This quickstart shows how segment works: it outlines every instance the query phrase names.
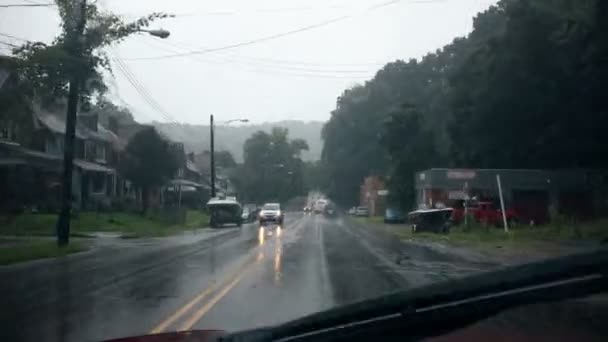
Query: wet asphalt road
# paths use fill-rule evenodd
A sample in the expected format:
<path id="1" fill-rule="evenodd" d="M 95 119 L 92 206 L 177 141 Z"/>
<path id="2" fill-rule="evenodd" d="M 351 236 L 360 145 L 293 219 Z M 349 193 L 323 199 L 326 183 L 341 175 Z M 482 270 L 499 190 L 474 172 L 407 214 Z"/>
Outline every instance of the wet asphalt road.
<path id="1" fill-rule="evenodd" d="M 214 232 L 212 236 L 182 236 L 178 238 L 134 241 L 114 240 L 101 244 L 91 252 L 61 259 L 0 268 L 0 341 L 95 341 L 157 332 L 192 329 L 217 329 L 235 331 L 276 324 L 329 308 L 468 272 L 475 269 L 460 268 L 418 251 L 397 259 L 390 252 L 390 242 L 381 241 L 347 219 L 295 214 L 287 215 L 284 226 L 279 230 L 272 226 L 261 229 L 255 224 Z"/>

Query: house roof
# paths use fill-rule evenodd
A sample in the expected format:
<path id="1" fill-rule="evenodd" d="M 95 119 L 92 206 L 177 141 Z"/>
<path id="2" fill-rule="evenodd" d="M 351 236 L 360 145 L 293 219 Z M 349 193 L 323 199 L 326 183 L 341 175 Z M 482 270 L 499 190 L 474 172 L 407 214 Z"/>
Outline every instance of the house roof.
<path id="1" fill-rule="evenodd" d="M 48 129 L 52 132 L 60 134 L 65 134 L 65 128 L 66 124 L 64 119 L 45 110 L 38 108 L 34 110 L 35 119 L 37 119 L 39 123 Z M 81 139 L 86 139 L 86 135 L 76 126 L 75 137 Z"/>
<path id="2" fill-rule="evenodd" d="M 4 149 L 13 152 L 8 155 L 8 158 L 0 158 L 0 164 L 7 165 L 26 164 L 29 162 L 36 164 L 52 167 L 54 169 L 60 169 L 62 166 L 63 158 L 60 156 L 26 148 L 16 143 L 0 141 L 0 149 Z M 75 167 L 87 171 L 110 173 L 115 173 L 115 170 L 99 164 L 78 159 L 74 159 L 73 163 Z"/>
<path id="3" fill-rule="evenodd" d="M 188 160 L 186 160 L 186 168 L 191 171 L 196 173 L 201 174 L 201 173 L 198 168 L 192 161 Z"/>
<path id="4" fill-rule="evenodd" d="M 118 144 L 119 138 L 112 132 L 97 122 L 97 131 L 94 131 L 84 126 L 84 124 L 77 122 L 75 133 L 75 136 L 80 139 L 87 140 L 87 139 L 107 142 L 114 144 Z M 48 129 L 52 132 L 60 134 L 65 134 L 65 130 L 66 122 L 64 116 L 54 112 L 52 112 L 36 106 L 34 110 L 34 114 L 39 123 Z"/>
<path id="5" fill-rule="evenodd" d="M 74 165 L 86 171 L 100 172 L 107 173 L 115 173 L 115 170 L 102 165 L 82 160 L 78 159 L 74 159 Z"/>
<path id="6" fill-rule="evenodd" d="M 208 188 L 208 186 L 198 183 L 189 180 L 183 179 L 174 179 L 168 182 L 170 183 L 168 184 L 173 185 L 191 186 L 195 187 Z"/>
<path id="7" fill-rule="evenodd" d="M 241 206 L 239 202 L 237 201 L 235 197 L 228 197 L 228 196 L 224 198 L 224 199 L 216 197 L 210 199 L 207 204 L 208 206 L 223 205 L 230 205 Z"/>

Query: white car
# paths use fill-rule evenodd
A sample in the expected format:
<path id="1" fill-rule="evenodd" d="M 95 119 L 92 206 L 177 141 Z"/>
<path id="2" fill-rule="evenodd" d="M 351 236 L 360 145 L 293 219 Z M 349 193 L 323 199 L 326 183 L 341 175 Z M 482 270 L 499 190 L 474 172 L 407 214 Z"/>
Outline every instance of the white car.
<path id="1" fill-rule="evenodd" d="M 271 222 L 282 225 L 283 223 L 284 216 L 279 203 L 266 203 L 262 208 L 259 214 L 259 222 L 262 226 L 264 223 Z"/>

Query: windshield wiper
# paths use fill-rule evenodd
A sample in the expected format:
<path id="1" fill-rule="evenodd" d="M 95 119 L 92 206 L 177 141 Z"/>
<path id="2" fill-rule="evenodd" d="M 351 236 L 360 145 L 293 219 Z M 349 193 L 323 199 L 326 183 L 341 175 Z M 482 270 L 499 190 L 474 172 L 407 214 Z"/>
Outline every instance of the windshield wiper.
<path id="1" fill-rule="evenodd" d="M 308 341 L 368 339 L 380 337 L 384 339 L 414 340 L 443 334 L 494 315 L 506 309 L 524 305 L 582 297 L 606 291 L 608 287 L 608 249 L 594 252 L 516 266 L 400 292 L 311 315 L 279 326 L 224 336 L 223 341 Z"/>

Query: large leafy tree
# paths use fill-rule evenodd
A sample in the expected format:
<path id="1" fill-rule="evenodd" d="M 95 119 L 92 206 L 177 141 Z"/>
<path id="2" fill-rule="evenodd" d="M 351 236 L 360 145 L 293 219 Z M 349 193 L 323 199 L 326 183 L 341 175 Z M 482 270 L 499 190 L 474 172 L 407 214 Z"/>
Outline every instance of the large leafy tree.
<path id="1" fill-rule="evenodd" d="M 55 0 L 61 20 L 61 31 L 51 44 L 47 44 L 40 42 L 29 42 L 14 50 L 15 55 L 19 61 L 18 68 L 21 79 L 26 82 L 42 103 L 53 103 L 67 96 L 69 80 L 74 73 L 78 73 L 83 81 L 80 91 L 80 102 L 85 106 L 91 103 L 92 98 L 105 92 L 106 86 L 103 81 L 102 69 L 110 70 L 109 57 L 104 49 L 123 40 L 130 35 L 139 32 L 155 20 L 168 17 L 165 13 L 154 13 L 131 22 L 124 22 L 120 16 L 100 10 L 95 1 L 88 1 L 85 10 L 86 23 L 82 34 L 75 33 L 78 20 L 81 16 L 82 9 L 79 1 L 69 0 Z M 74 35 L 78 35 L 78 41 L 81 50 L 77 58 L 73 55 L 75 40 Z"/>
<path id="2" fill-rule="evenodd" d="M 601 79 L 605 81 L 606 67 L 598 52 L 606 52 L 606 34 L 598 15 L 604 10 L 600 1 L 587 0 L 583 1 L 521 1 L 502 1 L 497 7 L 506 19 L 504 29 L 492 40 L 476 44 L 465 64 L 454 74 L 452 81 L 455 91 L 452 98 L 454 118 L 451 129 L 453 141 L 458 148 L 455 154 L 459 163 L 481 167 L 520 167 L 525 168 L 606 167 L 608 148 L 602 141 L 603 137 L 600 128 L 608 123 L 606 102 L 599 100 L 603 93 Z"/>
<path id="3" fill-rule="evenodd" d="M 608 29 L 605 18 L 608 13 L 608 2 L 599 0 L 504 0 L 473 18 L 474 30 L 466 37 L 456 39 L 450 44 L 417 60 L 388 63 L 372 80 L 344 92 L 323 131 L 324 147 L 322 161 L 329 177 L 329 194 L 346 205 L 356 201 L 361 180 L 369 174 L 380 173 L 391 175 L 393 187 L 411 188 L 413 173 L 421 168 L 432 166 L 507 168 L 604 168 L 608 165 L 608 145 L 603 143 L 602 128 L 608 124 L 607 102 L 602 100 L 607 77 Z M 429 160 L 416 160 L 419 156 L 431 153 Z M 406 102 L 416 110 L 402 108 Z M 388 119 L 391 124 L 382 125 Z"/>
<path id="4" fill-rule="evenodd" d="M 124 177 L 132 182 L 142 191 L 143 199 L 143 211 L 147 211 L 150 190 L 158 186 L 165 184 L 174 174 L 179 166 L 179 156 L 175 154 L 168 141 L 161 137 L 154 128 L 150 127 L 143 130 L 132 137 L 125 150 L 124 156 L 121 161 L 119 168 Z"/>
<path id="5" fill-rule="evenodd" d="M 244 162 L 241 169 L 241 187 L 240 191 L 246 200 L 260 202 L 275 200 L 280 201 L 285 201 L 304 192 L 303 168 L 304 164 L 301 159 L 301 152 L 308 149 L 306 141 L 299 139 L 290 140 L 288 130 L 284 128 L 274 127 L 270 134 L 262 131 L 255 132 L 244 144 Z"/>
<path id="6" fill-rule="evenodd" d="M 392 201 L 399 204 L 405 209 L 409 209 L 415 206 L 414 181 L 414 172 L 434 166 L 439 159 L 439 154 L 436 147 L 436 141 L 433 131 L 422 126 L 420 114 L 412 104 L 405 104 L 402 108 L 390 114 L 384 123 L 384 132 L 381 139 L 381 143 L 385 148 L 390 160 L 390 166 L 388 170 L 388 182 L 390 189 L 390 197 Z"/>

